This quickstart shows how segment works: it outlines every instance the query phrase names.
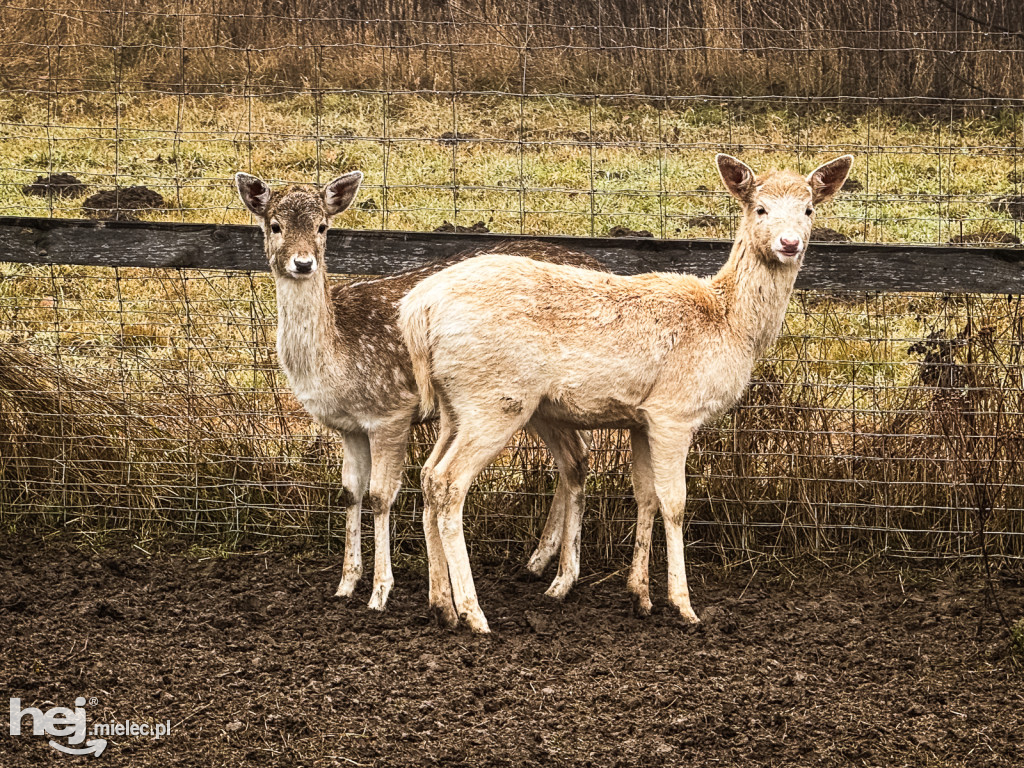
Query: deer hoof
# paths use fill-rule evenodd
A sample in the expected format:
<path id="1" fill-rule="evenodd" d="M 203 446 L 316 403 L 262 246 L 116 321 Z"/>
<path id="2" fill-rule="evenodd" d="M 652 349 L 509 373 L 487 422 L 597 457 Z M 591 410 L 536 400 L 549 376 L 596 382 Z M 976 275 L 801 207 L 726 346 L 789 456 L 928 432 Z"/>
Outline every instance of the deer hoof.
<path id="1" fill-rule="evenodd" d="M 645 618 L 650 616 L 652 611 L 653 606 L 649 596 L 633 594 L 631 597 L 631 614 L 636 617 Z"/>

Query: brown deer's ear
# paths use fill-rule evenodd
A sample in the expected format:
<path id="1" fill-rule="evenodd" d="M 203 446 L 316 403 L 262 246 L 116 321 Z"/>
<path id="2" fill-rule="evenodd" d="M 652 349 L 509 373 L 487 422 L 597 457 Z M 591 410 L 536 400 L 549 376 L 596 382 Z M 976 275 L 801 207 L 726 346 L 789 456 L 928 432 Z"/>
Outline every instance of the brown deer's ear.
<path id="1" fill-rule="evenodd" d="M 726 154 L 718 153 L 716 157 L 716 161 L 720 175 L 725 186 L 732 195 L 743 203 L 749 203 L 752 199 L 754 188 L 754 172 L 745 164 L 736 158 Z"/>
<path id="2" fill-rule="evenodd" d="M 362 171 L 354 171 L 335 178 L 323 188 L 323 196 L 328 215 L 333 216 L 342 212 L 348 208 L 354 200 L 363 178 Z"/>
<path id="3" fill-rule="evenodd" d="M 852 155 L 845 155 L 834 159 L 820 166 L 808 175 L 806 179 L 812 190 L 812 197 L 814 204 L 826 202 L 832 198 L 842 187 L 848 176 L 854 159 Z"/>
<path id="4" fill-rule="evenodd" d="M 239 196 L 246 208 L 256 216 L 263 217 L 266 213 L 266 208 L 271 196 L 271 192 L 269 186 L 259 178 L 239 171 L 235 176 L 236 184 Z"/>

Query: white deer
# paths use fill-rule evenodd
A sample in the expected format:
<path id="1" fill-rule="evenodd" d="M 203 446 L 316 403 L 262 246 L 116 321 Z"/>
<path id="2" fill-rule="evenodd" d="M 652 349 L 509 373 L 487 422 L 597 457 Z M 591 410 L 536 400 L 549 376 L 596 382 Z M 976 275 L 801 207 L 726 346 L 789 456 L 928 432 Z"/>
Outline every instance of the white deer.
<path id="1" fill-rule="evenodd" d="M 703 279 L 681 274 L 655 273 L 627 277 L 535 262 L 507 255 L 482 256 L 457 264 L 422 281 L 402 301 L 399 320 L 425 410 L 437 400 L 441 412 L 440 438 L 423 469 L 424 526 L 435 526 L 437 533 L 427 538 L 433 608 L 448 617 L 465 620 L 474 632 L 489 631 L 478 602 L 463 535 L 462 508 L 470 484 L 524 424 L 542 422 L 565 429 L 622 428 L 631 429 L 635 497 L 638 503 L 637 535 L 628 586 L 637 611 L 649 614 L 648 559 L 654 515 L 660 505 L 666 533 L 669 601 L 685 619 L 696 624 L 685 573 L 683 536 L 686 455 L 697 428 L 735 404 L 749 381 L 754 363 L 776 340 L 810 234 L 816 206 L 832 198 L 846 180 L 853 159 L 849 154 L 824 164 L 805 177 L 790 171 L 775 171 L 759 176 L 733 156 L 717 155 L 717 166 L 726 188 L 742 204 L 743 214 L 729 259 L 715 276 Z M 581 509 L 574 509 L 564 518 L 563 544 L 578 540 Z"/>
<path id="2" fill-rule="evenodd" d="M 369 608 L 383 611 L 393 585 L 389 537 L 389 512 L 400 488 L 411 426 L 428 418 L 432 408 L 421 409 L 409 357 L 397 327 L 398 302 L 420 279 L 477 253 L 459 254 L 415 270 L 373 280 L 331 285 L 325 263 L 327 232 L 333 218 L 351 206 L 363 177 L 358 170 L 338 177 L 320 189 L 293 185 L 275 190 L 255 176 L 239 172 L 235 179 L 240 198 L 262 228 L 266 253 L 276 285 L 278 316 L 277 348 L 279 361 L 298 400 L 318 422 L 341 433 L 344 448 L 342 473 L 347 520 L 344 567 L 336 595 L 350 598 L 362 574 L 360 539 L 362 497 L 368 489 L 374 520 L 375 544 L 374 576 Z M 566 513 L 581 507 L 589 447 L 584 437 L 572 429 L 540 421 L 530 426 L 550 448 L 561 476 L 538 548 L 527 566 L 538 577 L 559 549 Z M 506 244 L 502 251 L 562 264 L 599 269 L 601 265 L 589 256 L 537 242 Z M 578 539 L 572 552 L 562 546 L 562 561 L 578 562 Z"/>

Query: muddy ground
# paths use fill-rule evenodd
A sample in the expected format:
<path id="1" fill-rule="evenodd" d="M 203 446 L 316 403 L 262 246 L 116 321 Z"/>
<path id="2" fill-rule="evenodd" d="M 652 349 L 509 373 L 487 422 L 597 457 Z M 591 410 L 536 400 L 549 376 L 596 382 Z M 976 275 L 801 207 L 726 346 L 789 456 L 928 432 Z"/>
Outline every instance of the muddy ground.
<path id="1" fill-rule="evenodd" d="M 100 758 L 60 755 L 43 736 L 11 736 L 0 727 L 0 765 L 7 767 L 90 764 L 117 766 L 728 766 L 1024 766 L 1024 673 L 1008 652 L 975 571 L 904 570 L 876 562 L 862 569 L 728 570 L 698 563 L 690 566 L 695 606 L 705 621 L 698 629 L 685 628 L 664 611 L 644 620 L 629 617 L 622 574 L 590 573 L 564 606 L 543 599 L 544 584 L 510 579 L 497 564 L 475 563 L 482 604 L 495 631 L 491 638 L 441 630 L 428 621 L 424 574 L 400 569 L 387 613 L 366 610 L 367 586 L 351 604 L 332 599 L 341 559 L 252 553 L 208 560 L 186 553 L 151 555 L 124 543 L 93 552 L 70 540 L 20 538 L 0 543 L 0 691 L 43 710 L 85 697 L 88 721 L 171 722 L 171 733 L 159 741 L 139 736 L 112 737 Z M 1024 581 L 1019 573 L 1004 574 L 998 586 L 1007 611 L 1024 615 Z M 655 600 L 664 605 L 664 566 L 654 572 Z"/>

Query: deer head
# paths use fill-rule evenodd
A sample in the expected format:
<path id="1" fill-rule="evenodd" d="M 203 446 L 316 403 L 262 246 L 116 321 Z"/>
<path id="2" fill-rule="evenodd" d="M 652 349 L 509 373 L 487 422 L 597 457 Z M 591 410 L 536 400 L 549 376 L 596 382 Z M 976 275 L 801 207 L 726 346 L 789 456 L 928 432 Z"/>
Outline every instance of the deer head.
<path id="1" fill-rule="evenodd" d="M 722 180 L 728 190 L 743 206 L 743 216 L 740 226 L 740 234 L 760 257 L 769 263 L 800 266 L 809 239 L 817 206 L 831 199 L 844 184 L 853 162 L 853 155 L 841 156 L 820 166 L 805 177 L 788 170 L 771 171 L 758 177 L 745 163 L 729 155 L 717 154 L 716 160 Z"/>
<path id="2" fill-rule="evenodd" d="M 324 260 L 327 230 L 334 216 L 346 210 L 353 202 L 363 177 L 362 172 L 354 171 L 335 178 L 320 190 L 310 187 L 292 186 L 274 191 L 260 178 L 239 171 L 235 177 L 239 196 L 248 210 L 253 213 L 264 234 L 265 248 L 271 271 L 276 278 L 306 279 L 325 270 Z"/>

